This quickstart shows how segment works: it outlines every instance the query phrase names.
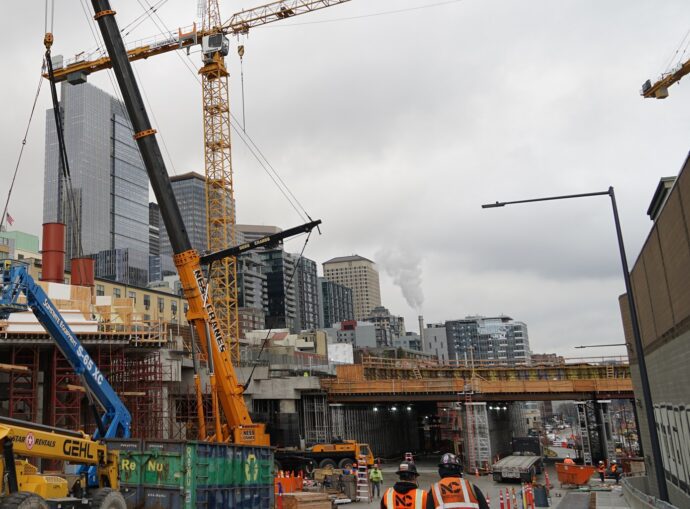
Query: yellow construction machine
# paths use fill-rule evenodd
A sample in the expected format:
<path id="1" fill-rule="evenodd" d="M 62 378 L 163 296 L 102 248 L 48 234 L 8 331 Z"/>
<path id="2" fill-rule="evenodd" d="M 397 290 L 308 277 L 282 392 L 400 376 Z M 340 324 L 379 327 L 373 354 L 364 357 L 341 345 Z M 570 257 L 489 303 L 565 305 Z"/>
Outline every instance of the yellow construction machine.
<path id="1" fill-rule="evenodd" d="M 118 463 L 118 453 L 107 449 L 106 445 L 84 433 L 51 427 L 8 418 L 0 417 L 0 439 L 4 461 L 0 462 L 0 477 L 3 481 L 0 509 L 38 509 L 54 507 L 67 508 L 78 508 L 85 507 L 105 509 L 126 509 L 125 500 L 119 492 Z M 97 472 L 98 488 L 87 490 L 87 473 L 72 476 L 43 474 L 27 458 L 37 458 L 63 461 L 80 465 L 94 466 Z"/>

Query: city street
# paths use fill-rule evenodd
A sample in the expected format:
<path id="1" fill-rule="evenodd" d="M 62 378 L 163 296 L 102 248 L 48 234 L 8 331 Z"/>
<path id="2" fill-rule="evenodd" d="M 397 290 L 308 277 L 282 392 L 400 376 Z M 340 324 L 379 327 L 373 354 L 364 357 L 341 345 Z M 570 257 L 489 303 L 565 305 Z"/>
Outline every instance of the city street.
<path id="1" fill-rule="evenodd" d="M 521 507 L 519 499 L 520 483 L 495 483 L 490 476 L 484 476 L 476 477 L 472 475 L 467 478 L 480 489 L 484 495 L 490 497 L 490 508 L 499 508 L 500 491 L 511 490 L 514 488 L 518 497 L 518 507 Z M 576 509 L 578 505 L 561 505 L 567 494 L 576 491 L 571 489 L 560 489 L 558 485 L 557 476 L 554 465 L 550 462 L 546 469 L 553 487 L 550 493 L 550 507 L 561 507 L 561 509 Z M 622 495 L 621 487 L 612 486 L 611 492 L 597 493 L 598 508 L 620 507 L 624 508 L 629 507 Z M 417 462 L 417 468 L 420 474 L 419 486 L 427 491 L 431 484 L 439 479 L 435 463 L 429 460 Z M 395 474 L 398 465 L 384 465 L 382 469 L 384 478 L 382 493 L 396 482 L 397 478 Z M 380 506 L 380 498 L 369 503 L 363 502 L 349 504 L 345 507 L 358 508 L 375 508 Z M 536 482 L 544 484 L 544 476 L 540 474 Z M 591 483 L 594 487 L 600 483 L 595 477 Z M 587 503 L 584 507 L 589 507 L 587 498 Z"/>

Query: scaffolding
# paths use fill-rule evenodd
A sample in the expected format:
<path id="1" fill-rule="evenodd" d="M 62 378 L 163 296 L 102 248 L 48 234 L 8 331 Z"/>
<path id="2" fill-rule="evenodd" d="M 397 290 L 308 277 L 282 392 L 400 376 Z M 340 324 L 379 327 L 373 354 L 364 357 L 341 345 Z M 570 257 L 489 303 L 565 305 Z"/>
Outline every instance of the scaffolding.
<path id="1" fill-rule="evenodd" d="M 169 375 L 165 378 L 165 371 L 169 370 L 169 365 L 164 366 L 161 360 L 160 351 L 148 352 L 137 350 L 128 352 L 121 358 L 116 358 L 111 379 L 119 390 L 120 395 L 131 414 L 132 419 L 131 438 L 161 439 L 167 438 L 169 432 L 167 424 L 169 415 L 168 408 L 168 391 L 164 384 L 165 379 L 170 379 Z"/>
<path id="2" fill-rule="evenodd" d="M 37 401 L 39 370 L 39 347 L 34 345 L 13 345 L 10 352 L 11 364 L 28 367 L 27 371 L 12 371 L 9 376 L 8 413 L 9 417 L 35 422 L 38 417 L 38 399 Z"/>
<path id="3" fill-rule="evenodd" d="M 307 444 L 324 443 L 329 442 L 332 436 L 329 409 L 325 394 L 304 394 L 301 399 L 302 412 L 301 413 L 302 420 L 301 427 L 304 431 L 304 437 Z"/>
<path id="4" fill-rule="evenodd" d="M 198 409 L 196 393 L 193 387 L 189 387 L 186 392 L 178 392 L 171 395 L 170 430 L 170 439 L 181 440 L 197 440 L 199 437 L 199 421 L 197 407 Z M 213 418 L 210 391 L 209 386 L 204 386 L 202 389 L 205 423 L 211 423 Z"/>
<path id="5" fill-rule="evenodd" d="M 51 425 L 65 429 L 76 430 L 82 429 L 81 416 L 81 406 L 84 395 L 82 382 L 70 364 L 58 348 L 53 348 L 51 356 L 51 369 L 52 381 L 50 386 L 51 394 L 51 405 L 49 419 Z"/>

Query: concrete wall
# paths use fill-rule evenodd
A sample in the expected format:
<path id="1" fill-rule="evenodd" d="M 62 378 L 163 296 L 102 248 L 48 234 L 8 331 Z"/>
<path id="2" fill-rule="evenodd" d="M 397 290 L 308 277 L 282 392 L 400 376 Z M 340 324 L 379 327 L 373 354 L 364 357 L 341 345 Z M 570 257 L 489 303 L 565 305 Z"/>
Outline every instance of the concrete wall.
<path id="1" fill-rule="evenodd" d="M 648 376 L 661 444 L 662 454 L 670 499 L 677 507 L 690 507 L 690 417 L 685 410 L 690 404 L 690 281 L 690 160 L 686 160 L 683 168 L 631 271 L 631 278 L 648 372 Z M 651 455 L 651 445 L 648 432 L 649 427 L 642 404 L 640 377 L 633 340 L 627 297 L 623 295 L 619 301 L 629 353 L 643 448 L 649 480 L 650 494 L 658 495 Z"/>

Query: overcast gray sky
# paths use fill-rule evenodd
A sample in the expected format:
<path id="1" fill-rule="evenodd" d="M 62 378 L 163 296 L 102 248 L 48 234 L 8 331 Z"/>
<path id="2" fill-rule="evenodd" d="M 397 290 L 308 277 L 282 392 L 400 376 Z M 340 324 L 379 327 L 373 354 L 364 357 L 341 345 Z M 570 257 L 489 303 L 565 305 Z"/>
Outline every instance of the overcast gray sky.
<path id="1" fill-rule="evenodd" d="M 532 351 L 594 356 L 611 350 L 573 350 L 573 345 L 622 342 L 617 296 L 624 291 L 610 205 L 606 197 L 482 210 L 484 202 L 616 189 L 629 259 L 634 262 L 652 224 L 645 213 L 659 177 L 677 174 L 687 154 L 690 125 L 690 92 L 681 82 L 664 102 L 639 97 L 641 82 L 662 72 L 690 27 L 690 5 L 686 1 L 502 0 L 353 0 L 345 4 L 253 30 L 245 43 L 244 72 L 247 131 L 312 217 L 323 219 L 322 236 L 313 236 L 304 254 L 319 264 L 332 257 L 356 253 L 379 262 L 384 306 L 405 317 L 408 330 L 415 330 L 418 310 L 432 323 L 474 314 L 507 314 L 528 324 Z M 44 2 L 3 2 L 3 19 L 12 20 L 3 30 L 3 114 L 0 118 L 1 196 L 3 205 L 38 82 L 43 52 Z M 165 147 L 169 173 L 203 172 L 200 85 L 178 55 L 168 54 L 134 64 Z M 290 227 L 302 222 L 237 135 L 233 136 L 238 222 Z M 51 99 L 44 83 L 9 209 L 17 229 L 38 234 L 41 225 L 45 114 Z M 90 1 L 56 3 L 53 53 L 68 56 L 95 48 Z M 160 7 L 158 26 L 147 20 L 126 38 L 131 41 L 156 35 L 163 24 L 173 31 L 197 19 L 196 1 L 169 0 Z M 229 60 L 233 112 L 241 120 L 240 68 L 234 41 Z M 147 0 L 112 2 L 121 27 L 140 15 Z M 220 1 L 223 18 L 264 1 Z M 89 81 L 110 92 L 114 81 L 104 72 Z M 303 238 L 287 242 L 287 249 L 299 253 Z M 188 63 L 198 66 L 199 54 L 192 52 Z M 412 282 L 403 291 L 394 281 Z"/>

